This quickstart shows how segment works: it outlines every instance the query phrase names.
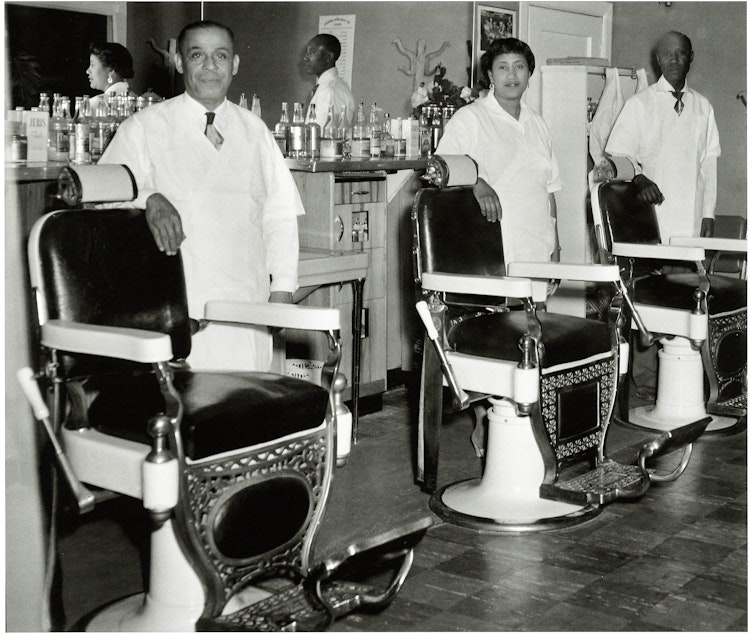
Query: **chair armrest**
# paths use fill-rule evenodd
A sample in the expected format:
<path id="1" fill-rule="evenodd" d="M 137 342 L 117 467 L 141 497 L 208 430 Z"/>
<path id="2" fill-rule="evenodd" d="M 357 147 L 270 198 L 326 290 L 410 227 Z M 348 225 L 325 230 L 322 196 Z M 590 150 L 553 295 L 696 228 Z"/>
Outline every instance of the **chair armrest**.
<path id="1" fill-rule="evenodd" d="M 747 240 L 743 239 L 723 238 L 689 237 L 680 237 L 674 236 L 670 238 L 670 245 L 699 247 L 707 250 L 731 252 L 747 252 Z"/>
<path id="2" fill-rule="evenodd" d="M 146 330 L 86 324 L 63 320 L 50 320 L 41 325 L 41 344 L 50 348 L 76 353 L 88 354 L 123 359 L 144 363 L 169 362 L 173 356 L 170 337 L 165 334 Z"/>
<path id="3" fill-rule="evenodd" d="M 534 296 L 532 281 L 525 278 L 499 277 L 492 277 L 481 275 L 464 275 L 444 273 L 423 273 L 421 277 L 421 285 L 424 290 L 442 292 L 518 298 L 530 297 Z"/>
<path id="4" fill-rule="evenodd" d="M 548 262 L 512 262 L 507 265 L 508 273 L 511 276 L 534 278 L 561 279 L 577 281 L 604 282 L 616 282 L 620 280 L 620 271 L 616 265 L 584 264 Z"/>
<path id="5" fill-rule="evenodd" d="M 679 261 L 691 261 L 695 262 L 705 260 L 705 251 L 701 248 L 692 246 L 679 246 L 659 244 L 657 245 L 651 245 L 631 243 L 621 243 L 617 242 L 612 245 L 611 253 L 616 256 L 670 260 Z"/>
<path id="6" fill-rule="evenodd" d="M 213 300 L 206 302 L 204 316 L 206 320 L 212 321 L 295 329 L 327 331 L 340 329 L 340 314 L 338 309 L 300 306 L 293 304 L 267 303 L 260 303 L 236 301 Z"/>

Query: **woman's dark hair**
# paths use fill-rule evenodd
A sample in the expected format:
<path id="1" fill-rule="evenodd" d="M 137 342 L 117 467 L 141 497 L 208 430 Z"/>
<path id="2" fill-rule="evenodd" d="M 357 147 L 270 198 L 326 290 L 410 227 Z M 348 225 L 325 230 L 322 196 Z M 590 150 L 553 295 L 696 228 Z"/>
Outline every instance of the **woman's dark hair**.
<path id="1" fill-rule="evenodd" d="M 111 42 L 92 43 L 89 48 L 89 53 L 96 56 L 101 62 L 104 67 L 110 68 L 123 79 L 128 79 L 134 77 L 133 62 L 132 57 L 127 49 L 120 44 Z"/>
<path id="2" fill-rule="evenodd" d="M 535 57 L 528 44 L 516 38 L 499 38 L 492 41 L 483 55 L 480 61 L 481 69 L 488 82 L 490 81 L 489 74 L 492 68 L 492 65 L 496 57 L 503 54 L 514 53 L 519 54 L 524 56 L 527 62 L 530 76 L 533 74 L 535 67 Z"/>

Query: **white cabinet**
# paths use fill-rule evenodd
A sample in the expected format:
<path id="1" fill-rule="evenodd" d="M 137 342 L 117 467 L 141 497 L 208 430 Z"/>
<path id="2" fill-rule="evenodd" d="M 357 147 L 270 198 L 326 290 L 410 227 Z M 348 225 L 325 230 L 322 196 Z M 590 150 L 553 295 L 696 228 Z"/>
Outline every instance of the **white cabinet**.
<path id="1" fill-rule="evenodd" d="M 554 151 L 559 165 L 564 190 L 556 193 L 558 224 L 562 262 L 592 262 L 592 250 L 591 233 L 588 226 L 588 185 L 587 176 L 592 166 L 588 153 L 588 108 L 589 98 L 594 105 L 598 103 L 605 85 L 605 68 L 573 65 L 541 66 L 542 92 L 541 114 L 549 127 Z M 565 307 L 556 307 L 570 314 L 585 316 L 584 288 L 582 283 L 569 283 L 556 294 L 552 303 L 565 302 Z M 630 69 L 619 70 L 622 94 L 624 101 L 635 93 L 636 81 Z"/>

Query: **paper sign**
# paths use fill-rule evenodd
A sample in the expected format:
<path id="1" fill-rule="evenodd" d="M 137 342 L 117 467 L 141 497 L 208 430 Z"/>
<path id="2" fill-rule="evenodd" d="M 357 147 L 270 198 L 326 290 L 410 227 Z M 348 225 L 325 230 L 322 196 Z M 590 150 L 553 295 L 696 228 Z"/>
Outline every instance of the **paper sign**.
<path id="1" fill-rule="evenodd" d="M 345 80 L 353 91 L 352 79 L 353 53 L 356 15 L 331 15 L 331 16 L 319 16 L 319 33 L 325 33 L 333 35 L 338 38 L 341 45 L 341 54 L 336 63 L 337 71 L 340 77 Z"/>

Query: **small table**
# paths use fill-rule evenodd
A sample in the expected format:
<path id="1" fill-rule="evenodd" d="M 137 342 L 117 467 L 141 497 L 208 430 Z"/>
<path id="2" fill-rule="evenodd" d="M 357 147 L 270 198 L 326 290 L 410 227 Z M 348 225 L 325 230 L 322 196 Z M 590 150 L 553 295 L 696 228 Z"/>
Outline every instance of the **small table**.
<path id="1" fill-rule="evenodd" d="M 360 377 L 362 320 L 363 294 L 364 284 L 369 266 L 369 254 L 365 252 L 341 251 L 334 252 L 325 249 L 301 248 L 299 257 L 298 282 L 300 289 L 295 295 L 295 302 L 311 293 L 310 289 L 332 284 L 351 283 L 353 294 L 352 329 L 352 386 L 352 443 L 356 443 L 357 437 Z"/>

